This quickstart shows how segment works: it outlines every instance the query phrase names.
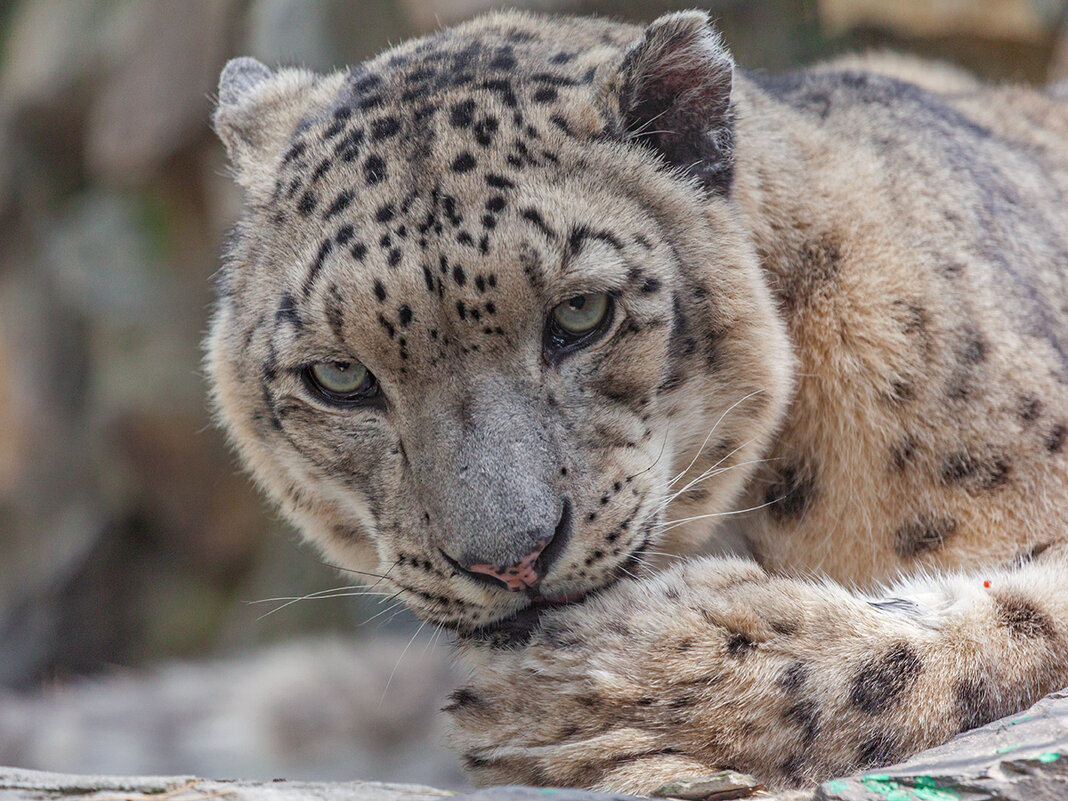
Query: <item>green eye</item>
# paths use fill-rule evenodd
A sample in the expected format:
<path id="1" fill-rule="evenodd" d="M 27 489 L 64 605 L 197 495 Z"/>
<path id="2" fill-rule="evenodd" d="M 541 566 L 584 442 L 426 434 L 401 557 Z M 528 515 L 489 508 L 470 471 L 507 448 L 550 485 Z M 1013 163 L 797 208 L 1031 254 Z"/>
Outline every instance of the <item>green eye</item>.
<path id="1" fill-rule="evenodd" d="M 573 336 L 581 336 L 594 330 L 604 321 L 609 307 L 608 296 L 603 293 L 589 293 L 581 295 L 577 295 L 557 305 L 552 311 L 553 320 L 565 332 Z"/>
<path id="2" fill-rule="evenodd" d="M 552 309 L 544 331 L 543 346 L 548 363 L 555 364 L 569 354 L 592 345 L 608 330 L 613 318 L 613 301 L 607 294 L 592 292 L 573 296 Z"/>
<path id="3" fill-rule="evenodd" d="M 378 385 L 373 375 L 360 362 L 324 362 L 316 363 L 307 368 L 306 375 L 309 385 L 327 400 L 343 403 L 351 403 L 368 399 L 377 393 Z"/>

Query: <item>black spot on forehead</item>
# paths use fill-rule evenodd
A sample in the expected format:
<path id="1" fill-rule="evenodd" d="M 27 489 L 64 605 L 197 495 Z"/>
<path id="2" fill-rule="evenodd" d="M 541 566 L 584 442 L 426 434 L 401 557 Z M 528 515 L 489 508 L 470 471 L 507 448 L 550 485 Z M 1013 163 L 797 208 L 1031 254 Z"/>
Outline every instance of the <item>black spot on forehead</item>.
<path id="1" fill-rule="evenodd" d="M 506 177 L 494 174 L 487 174 L 484 179 L 487 185 L 495 188 L 504 189 L 515 189 L 515 184 Z"/>
<path id="2" fill-rule="evenodd" d="M 347 132 L 337 143 L 335 147 L 335 155 L 342 159 L 343 161 L 350 162 L 359 157 L 361 147 L 365 138 L 365 131 L 361 128 L 357 128 Z"/>
<path id="3" fill-rule="evenodd" d="M 536 103 L 550 103 L 556 100 L 558 96 L 558 91 L 553 87 L 547 86 L 536 89 L 532 96 L 532 100 Z"/>
<path id="4" fill-rule="evenodd" d="M 499 123 L 495 117 L 487 116 L 482 118 L 475 124 L 474 131 L 475 140 L 481 147 L 487 147 L 492 143 L 494 136 L 498 129 Z"/>
<path id="5" fill-rule="evenodd" d="M 303 216 L 309 216 L 316 206 L 318 202 L 317 194 L 309 190 L 304 192 L 297 204 L 297 211 Z"/>
<path id="6" fill-rule="evenodd" d="M 383 180 L 387 177 L 386 164 L 384 160 L 377 154 L 370 154 L 365 161 L 363 168 L 365 181 L 370 185 L 376 184 Z"/>
<path id="7" fill-rule="evenodd" d="M 345 210 L 352 203 L 354 196 L 352 192 L 348 190 L 342 190 L 335 198 L 328 209 L 324 212 L 323 216 L 324 220 L 328 220 Z"/>
<path id="8" fill-rule="evenodd" d="M 370 72 L 366 66 L 362 65 L 357 65 L 350 70 L 350 82 L 353 99 L 357 100 L 382 84 L 382 77 L 376 73 Z"/>
<path id="9" fill-rule="evenodd" d="M 904 470 L 908 466 L 915 456 L 917 447 L 915 439 L 911 435 L 907 434 L 891 448 L 891 462 L 894 470 L 899 472 Z"/>
<path id="10" fill-rule="evenodd" d="M 516 108 L 518 104 L 516 96 L 513 90 L 511 82 L 505 79 L 495 79 L 485 81 L 479 84 L 479 88 L 487 90 L 496 94 L 501 102 L 506 106 L 512 108 Z"/>
<path id="11" fill-rule="evenodd" d="M 282 163 L 287 164 L 299 158 L 307 149 L 307 144 L 302 141 L 298 141 L 293 144 L 285 154 Z"/>
<path id="12" fill-rule="evenodd" d="M 452 171 L 459 173 L 466 173 L 475 168 L 477 162 L 471 153 L 464 151 L 457 156 L 453 161 L 451 165 Z"/>
<path id="13" fill-rule="evenodd" d="M 386 116 L 371 123 L 371 139 L 376 142 L 393 137 L 400 131 L 401 125 L 399 120 L 393 116 Z"/>
<path id="14" fill-rule="evenodd" d="M 802 741 L 806 746 L 812 743 L 819 731 L 820 719 L 820 713 L 814 701 L 802 701 L 787 708 L 783 716 L 789 721 L 800 727 L 802 731 Z"/>
<path id="15" fill-rule="evenodd" d="M 788 693 L 797 693 L 808 680 L 808 671 L 805 665 L 799 661 L 795 661 L 788 666 L 783 672 L 779 678 L 779 685 Z"/>
<path id="16" fill-rule="evenodd" d="M 375 215 L 375 221 L 379 223 L 386 223 L 393 219 L 395 212 L 394 207 L 392 203 L 387 202 L 377 209 Z"/>
<path id="17" fill-rule="evenodd" d="M 450 110 L 450 124 L 455 127 L 460 128 L 465 128 L 470 126 L 473 122 L 474 113 L 476 106 L 475 101 L 469 98 L 453 105 Z"/>
<path id="18" fill-rule="evenodd" d="M 303 321 L 298 312 L 296 300 L 290 293 L 286 292 L 283 295 L 276 314 L 276 321 L 281 322 L 286 322 L 299 329 L 303 327 Z"/>
<path id="19" fill-rule="evenodd" d="M 509 45 L 504 45 L 498 49 L 489 64 L 490 68 L 505 70 L 513 69 L 516 65 L 516 61 L 513 48 Z"/>

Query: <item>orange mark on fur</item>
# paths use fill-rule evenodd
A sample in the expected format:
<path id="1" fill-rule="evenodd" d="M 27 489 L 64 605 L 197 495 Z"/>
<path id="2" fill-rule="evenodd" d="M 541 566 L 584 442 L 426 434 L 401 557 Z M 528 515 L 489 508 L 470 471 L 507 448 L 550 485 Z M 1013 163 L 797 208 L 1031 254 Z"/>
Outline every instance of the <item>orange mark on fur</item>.
<path id="1" fill-rule="evenodd" d="M 990 588 L 991 584 L 992 583 L 988 580 L 985 580 L 984 583 L 984 587 L 986 588 Z"/>

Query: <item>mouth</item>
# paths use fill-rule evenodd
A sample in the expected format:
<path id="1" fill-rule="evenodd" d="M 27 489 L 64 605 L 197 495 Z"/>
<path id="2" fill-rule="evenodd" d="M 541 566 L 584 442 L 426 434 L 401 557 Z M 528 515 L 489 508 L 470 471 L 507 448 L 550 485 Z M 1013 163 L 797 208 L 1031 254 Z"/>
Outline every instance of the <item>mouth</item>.
<path id="1" fill-rule="evenodd" d="M 461 633 L 461 641 L 473 642 L 497 648 L 518 648 L 526 645 L 540 628 L 542 619 L 547 612 L 569 606 L 576 606 L 607 590 L 625 577 L 633 577 L 640 568 L 641 556 L 647 546 L 647 542 L 641 545 L 623 562 L 614 568 L 607 581 L 595 587 L 575 593 L 545 596 L 539 594 L 530 596 L 530 603 L 518 611 L 490 623 Z"/>
<path id="2" fill-rule="evenodd" d="M 462 635 L 462 639 L 501 648 L 517 648 L 527 644 L 540 627 L 543 615 L 547 612 L 567 606 L 577 605 L 604 590 L 616 582 L 619 578 L 614 578 L 608 583 L 586 591 L 565 596 L 534 596 L 528 605 L 517 612 L 490 623 L 471 630 Z"/>

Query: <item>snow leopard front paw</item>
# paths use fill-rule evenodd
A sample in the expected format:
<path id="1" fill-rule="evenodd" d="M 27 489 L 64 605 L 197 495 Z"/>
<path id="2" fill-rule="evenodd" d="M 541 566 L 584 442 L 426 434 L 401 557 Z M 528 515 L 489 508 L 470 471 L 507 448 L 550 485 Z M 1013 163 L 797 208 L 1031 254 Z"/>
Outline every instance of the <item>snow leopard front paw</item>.
<path id="1" fill-rule="evenodd" d="M 730 769 L 751 774 L 773 789 L 794 786 L 893 761 L 1024 706 L 1045 692 L 1032 679 L 1051 672 L 1049 634 L 1037 629 L 1026 642 L 1021 629 L 1004 624 L 1006 603 L 1021 602 L 1027 578 L 1006 574 L 993 590 L 963 576 L 942 587 L 924 589 L 922 599 L 941 592 L 952 613 L 930 611 L 906 597 L 872 601 L 830 583 L 817 584 L 769 575 L 754 564 L 738 560 L 710 559 L 691 562 L 642 580 L 623 582 L 582 604 L 548 612 L 527 645 L 509 649 L 468 646 L 465 652 L 475 666 L 473 683 L 456 691 L 447 710 L 453 719 L 453 738 L 473 779 L 479 783 L 527 783 L 646 793 L 672 779 Z"/>

